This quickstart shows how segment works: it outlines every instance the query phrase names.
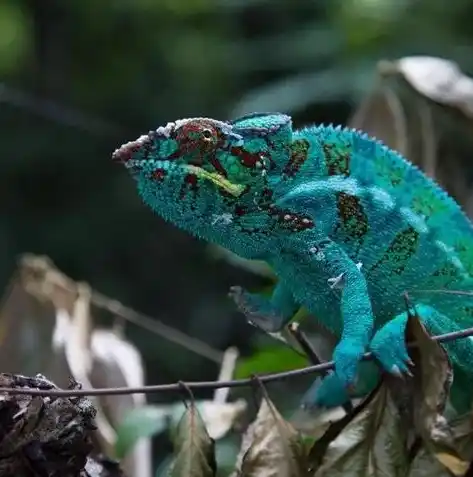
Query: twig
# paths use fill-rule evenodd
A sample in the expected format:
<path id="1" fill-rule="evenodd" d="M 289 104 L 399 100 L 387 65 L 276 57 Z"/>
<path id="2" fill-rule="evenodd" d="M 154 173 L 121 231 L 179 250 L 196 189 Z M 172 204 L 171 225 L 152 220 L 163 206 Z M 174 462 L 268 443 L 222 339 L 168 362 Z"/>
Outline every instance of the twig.
<path id="1" fill-rule="evenodd" d="M 221 381 L 184 382 L 170 384 L 135 387 L 104 388 L 73 390 L 43 390 L 23 388 L 24 389 L 17 389 L 5 387 L 0 387 L 0 393 L 15 394 L 24 394 L 42 396 L 86 396 L 109 395 L 122 395 L 138 393 L 141 394 L 147 394 L 161 392 L 175 392 L 182 389 L 183 384 L 190 389 L 214 389 L 226 387 L 230 388 L 248 386 L 254 384 L 254 378 L 248 378 L 239 380 Z M 330 361 L 324 363 L 290 371 L 259 376 L 258 378 L 262 383 L 266 383 L 314 373 L 321 373 L 334 368 L 334 362 Z M 467 329 L 448 333 L 431 337 L 432 340 L 440 343 L 468 337 L 473 335 L 473 327 Z M 372 360 L 374 357 L 372 352 L 368 352 L 363 355 L 362 360 Z M 406 345 L 409 348 L 417 347 L 417 343 L 410 343 Z"/>
<path id="2" fill-rule="evenodd" d="M 124 134 L 125 128 L 81 111 L 68 107 L 49 99 L 40 98 L 31 94 L 9 86 L 0 82 L 0 103 L 7 103 L 19 108 L 27 110 L 32 113 L 47 118 L 65 126 L 73 127 L 95 135 L 106 136 L 118 136 Z"/>
<path id="3" fill-rule="evenodd" d="M 117 300 L 91 289 L 91 304 L 106 310 L 112 314 L 164 338 L 165 339 L 214 362 L 220 364 L 223 358 L 223 353 L 201 340 L 193 337 L 156 319 L 127 307 Z M 14 274 L 14 280 L 18 279 L 22 286 L 31 293 L 31 283 L 34 287 L 34 294 L 44 297 L 54 302 L 51 290 L 57 287 L 73 295 L 77 294 L 79 284 L 56 268 L 53 262 L 47 257 L 30 254 L 24 254 L 20 260 L 19 271 Z M 2 298 L 3 304 L 7 300 L 11 289 Z"/>
<path id="4" fill-rule="evenodd" d="M 115 300 L 93 290 L 91 298 L 93 304 L 106 310 L 142 328 L 152 332 L 199 355 L 220 364 L 223 358 L 223 353 L 204 342 L 185 333 L 175 328 L 171 327 L 156 319 L 135 311 Z"/>

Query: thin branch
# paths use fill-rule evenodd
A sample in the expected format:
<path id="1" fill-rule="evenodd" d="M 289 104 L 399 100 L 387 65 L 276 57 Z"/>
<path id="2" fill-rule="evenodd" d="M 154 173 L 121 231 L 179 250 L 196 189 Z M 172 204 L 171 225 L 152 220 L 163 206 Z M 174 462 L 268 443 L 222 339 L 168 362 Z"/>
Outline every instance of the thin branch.
<path id="1" fill-rule="evenodd" d="M 104 388 L 73 390 L 44 390 L 23 388 L 19 389 L 4 387 L 0 387 L 0 393 L 6 393 L 12 395 L 23 394 L 41 396 L 60 396 L 64 397 L 83 396 L 112 395 L 122 395 L 138 393 L 177 392 L 182 392 L 183 385 L 190 389 L 214 389 L 226 387 L 230 388 L 248 386 L 254 385 L 254 377 L 239 380 L 221 381 L 181 382 L 170 384 L 136 387 Z M 327 370 L 334 369 L 334 361 L 324 363 L 290 371 L 258 376 L 258 380 L 263 383 L 271 382 L 308 374 L 326 372 Z M 473 327 L 467 329 L 430 337 L 432 340 L 440 343 L 468 337 L 473 335 Z M 363 355 L 362 360 L 371 360 L 375 357 L 372 352 L 368 352 Z M 408 343 L 406 347 L 410 348 L 417 347 L 417 343 Z"/>
<path id="2" fill-rule="evenodd" d="M 214 348 L 202 340 L 190 336 L 176 328 L 167 325 L 159 320 L 138 312 L 124 305 L 117 300 L 91 289 L 91 302 L 96 306 L 106 310 L 112 314 L 151 332 L 167 340 L 214 362 L 220 364 L 223 358 L 223 352 Z M 25 290 L 30 293 L 49 299 L 54 303 L 53 290 L 57 287 L 73 295 L 77 294 L 79 284 L 56 268 L 53 262 L 47 257 L 30 254 L 23 254 L 20 260 L 19 271 L 13 275 L 15 280 L 19 280 Z M 3 305 L 8 298 L 11 288 L 2 300 Z"/>
<path id="3" fill-rule="evenodd" d="M 29 112 L 56 122 L 65 126 L 72 127 L 97 135 L 104 136 L 119 136 L 124 134 L 127 129 L 111 122 L 83 112 L 73 108 L 68 107 L 49 99 L 40 98 L 30 93 L 8 86 L 4 83 L 0 83 L 0 103 L 6 103 L 14 106 L 18 108 L 28 110 Z"/>
<path id="4" fill-rule="evenodd" d="M 98 292 L 92 291 L 91 300 L 93 304 L 110 312 L 142 328 L 152 332 L 164 338 L 169 341 L 179 345 L 188 350 L 193 352 L 214 362 L 220 364 L 223 358 L 223 352 L 214 348 L 200 339 L 193 337 L 173 327 L 167 325 L 161 321 L 143 314 L 144 313 L 137 312 L 121 303 Z"/>

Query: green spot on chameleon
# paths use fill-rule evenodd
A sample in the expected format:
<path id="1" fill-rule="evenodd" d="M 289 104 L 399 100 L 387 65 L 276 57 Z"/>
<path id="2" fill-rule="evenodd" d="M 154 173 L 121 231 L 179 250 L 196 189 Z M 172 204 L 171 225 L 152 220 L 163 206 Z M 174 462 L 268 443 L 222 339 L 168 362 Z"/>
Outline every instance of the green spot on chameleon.
<path id="1" fill-rule="evenodd" d="M 384 263 L 388 263 L 392 273 L 395 274 L 401 274 L 404 270 L 410 258 L 416 253 L 419 236 L 419 232 L 412 227 L 408 227 L 396 235 L 390 245 L 386 250 L 384 254 L 381 258 L 371 269 L 372 271 Z"/>
<path id="2" fill-rule="evenodd" d="M 473 242 L 470 240 L 458 240 L 453 246 L 455 252 L 462 263 L 466 271 L 469 275 L 473 276 Z"/>
<path id="3" fill-rule="evenodd" d="M 368 218 L 358 197 L 342 192 L 337 195 L 337 203 L 338 213 L 341 223 L 340 225 L 347 235 L 351 238 L 362 239 L 369 231 Z"/>
<path id="4" fill-rule="evenodd" d="M 428 219 L 434 216 L 448 213 L 448 208 L 446 204 L 435 194 L 431 190 L 425 189 L 417 192 L 412 199 L 411 208 L 414 212 L 418 214 L 423 216 Z"/>
<path id="5" fill-rule="evenodd" d="M 378 176 L 381 183 L 389 182 L 394 188 L 399 185 L 404 181 L 405 171 L 403 167 L 395 166 L 388 161 L 385 160 L 387 159 L 383 156 L 375 161 L 375 165 Z"/>
<path id="6" fill-rule="evenodd" d="M 347 146 L 340 146 L 335 143 L 325 143 L 321 145 L 324 154 L 327 170 L 329 175 L 341 175 L 350 176 L 350 170 L 351 148 Z"/>

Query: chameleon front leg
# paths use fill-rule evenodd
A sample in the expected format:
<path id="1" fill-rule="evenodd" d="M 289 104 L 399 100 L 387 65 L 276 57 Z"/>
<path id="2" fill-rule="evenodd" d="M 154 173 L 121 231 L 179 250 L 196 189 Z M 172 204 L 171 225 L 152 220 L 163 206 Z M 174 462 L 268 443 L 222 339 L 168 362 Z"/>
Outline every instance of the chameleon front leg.
<path id="1" fill-rule="evenodd" d="M 324 405 L 330 406 L 325 397 L 332 395 L 334 406 L 339 404 L 340 396 L 334 396 L 332 391 L 340 387 L 347 387 L 354 383 L 359 362 L 369 342 L 373 327 L 373 316 L 366 282 L 359 265 L 351 260 L 341 247 L 331 240 L 313 231 L 306 231 L 302 234 L 285 236 L 280 252 L 274 265 L 280 280 L 270 300 L 250 294 L 235 286 L 231 294 L 240 308 L 251 320 L 267 331 L 274 332 L 278 331 L 291 320 L 298 306 L 292 294 L 283 284 L 297 278 L 297 282 L 306 284 L 298 292 L 301 303 L 315 313 L 317 300 L 325 300 L 324 296 L 316 296 L 321 293 L 317 288 L 321 278 L 325 279 L 325 286 L 330 290 L 334 289 L 334 278 L 336 282 L 336 291 L 341 297 L 335 305 L 341 307 L 343 326 L 341 339 L 334 351 L 335 373 L 324 380 L 314 397 L 316 405 L 319 396 Z M 322 320 L 326 320 L 330 329 L 330 316 L 317 316 Z M 321 294 L 327 296 L 326 289 Z M 342 401 L 347 399 L 343 396 Z"/>
<path id="2" fill-rule="evenodd" d="M 286 326 L 298 310 L 299 306 L 294 299 L 292 293 L 283 283 L 279 282 L 269 298 L 262 295 L 250 293 L 238 286 L 231 287 L 229 295 L 234 301 L 239 309 L 247 318 L 249 322 L 267 332 L 274 333 L 279 331 Z"/>
<path id="3" fill-rule="evenodd" d="M 321 237 L 313 232 L 312 237 L 304 239 L 305 245 L 299 240 L 295 240 L 291 249 L 292 261 L 297 264 L 302 264 L 297 270 L 298 275 L 302 270 L 305 274 L 304 281 L 307 285 L 304 291 L 305 296 L 302 301 L 311 311 L 318 306 L 310 304 L 324 299 L 333 300 L 333 305 L 340 307 L 340 313 L 342 321 L 342 329 L 341 338 L 334 351 L 335 372 L 324 379 L 315 397 L 315 401 L 330 407 L 330 399 L 326 399 L 339 384 L 346 387 L 353 387 L 357 373 L 359 363 L 369 343 L 373 329 L 374 319 L 367 284 L 360 265 L 352 260 L 339 245 L 327 237 Z M 326 286 L 333 290 L 335 281 L 339 298 L 338 302 L 326 293 L 322 297 L 316 298 L 317 292 L 311 285 L 314 281 L 320 282 L 320 277 L 326 278 Z M 325 321 L 330 328 L 330 312 L 324 316 L 316 315 L 320 320 Z M 340 399 L 333 397 L 333 405 L 338 405 Z M 336 381 L 340 382 L 335 386 Z"/>

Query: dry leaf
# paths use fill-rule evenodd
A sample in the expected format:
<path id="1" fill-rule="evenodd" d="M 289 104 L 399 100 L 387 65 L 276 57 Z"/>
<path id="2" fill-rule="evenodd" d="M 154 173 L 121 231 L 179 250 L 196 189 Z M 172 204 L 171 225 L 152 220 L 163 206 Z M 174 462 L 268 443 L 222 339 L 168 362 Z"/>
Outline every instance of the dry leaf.
<path id="1" fill-rule="evenodd" d="M 473 461 L 473 416 L 471 412 L 455 418 L 449 423 L 453 434 L 454 435 L 455 447 L 464 460 Z"/>
<path id="2" fill-rule="evenodd" d="M 414 372 L 412 401 L 414 424 L 415 429 L 422 439 L 426 450 L 454 475 L 462 476 L 468 467 L 469 463 L 463 460 L 455 447 L 454 434 L 444 415 L 447 401 L 453 376 L 451 366 L 446 353 L 442 346 L 431 338 L 417 316 L 411 316 L 408 321 L 406 333 L 408 340 L 417 342 L 418 347 L 410 352 L 414 365 Z"/>
<path id="3" fill-rule="evenodd" d="M 388 146 L 398 151 L 402 154 L 407 155 L 409 151 L 409 137 L 407 129 L 407 124 L 406 113 L 404 106 L 394 90 L 386 86 L 380 85 L 367 95 L 367 96 L 361 103 L 350 120 L 349 125 L 383 141 Z"/>
<path id="4" fill-rule="evenodd" d="M 235 475 L 243 477 L 297 477 L 305 475 L 306 470 L 305 447 L 298 432 L 286 421 L 282 417 L 272 403 L 267 397 L 263 397 L 260 408 L 255 420 L 249 427 L 243 438 L 241 448 L 237 460 Z"/>
<path id="5" fill-rule="evenodd" d="M 44 373 L 54 361 L 54 357 L 51 352 L 51 336 L 55 321 L 55 310 L 51 303 L 44 303 L 26 291 L 18 277 L 18 272 L 12 276 L 10 287 L 5 293 L 2 301 L 0 325 L 0 356 L 1 370 L 5 372 L 18 373 L 29 375 L 33 375 L 40 369 Z"/>
<path id="6" fill-rule="evenodd" d="M 174 437 L 174 446 L 175 444 L 174 458 L 169 471 L 169 475 L 173 477 L 205 477 L 214 476 L 216 472 L 216 467 L 214 445 L 214 441 L 210 437 L 206 429 L 203 421 L 194 403 L 190 404 L 180 421 L 176 429 Z"/>
<path id="7" fill-rule="evenodd" d="M 412 462 L 407 477 L 450 477 L 453 475 L 437 460 L 432 458 L 432 454 L 423 448 L 419 450 L 419 451 Z"/>
<path id="8" fill-rule="evenodd" d="M 410 350 L 410 355 L 414 365 L 413 369 L 414 377 L 413 407 L 417 410 L 415 414 L 419 431 L 424 435 L 430 435 L 432 429 L 445 409 L 453 377 L 451 366 L 447 354 L 440 344 L 431 338 L 424 326 L 416 315 L 412 315 L 407 322 L 406 335 L 407 340 L 418 343 L 418 347 Z"/>
<path id="9" fill-rule="evenodd" d="M 473 117 L 473 80 L 464 74 L 455 62 L 440 58 L 427 56 L 413 56 L 409 57 L 405 57 L 393 62 L 381 62 L 380 69 L 385 73 L 397 73 L 402 75 L 410 85 L 422 95 L 436 102 L 449 106 L 457 108 L 469 117 Z"/>
<path id="10" fill-rule="evenodd" d="M 198 406 L 203 420 L 210 436 L 215 440 L 220 439 L 226 435 L 232 428 L 236 420 L 240 418 L 247 409 L 247 403 L 242 398 L 233 402 L 219 403 L 212 401 L 201 401 Z"/>
<path id="11" fill-rule="evenodd" d="M 89 375 L 92 387 L 141 387 L 145 385 L 145 371 L 140 352 L 137 347 L 113 330 L 103 329 L 94 329 L 91 336 L 90 351 L 93 365 Z M 147 401 L 146 394 L 133 394 L 117 396 L 100 396 L 100 405 L 111 425 L 116 429 L 126 413 L 130 410 L 146 406 Z M 142 438 L 136 444 L 133 449 L 122 462 L 122 466 L 128 473 L 142 477 L 149 477 L 153 475 L 151 441 L 146 438 Z M 113 440 L 115 448 L 116 433 Z"/>
<path id="12" fill-rule="evenodd" d="M 383 384 L 374 391 L 349 415 L 331 425 L 322 438 L 315 443 L 311 451 L 312 465 L 315 471 L 314 477 L 336 476 L 382 477 L 405 477 L 408 469 L 407 452 L 407 431 L 403 424 L 397 407 L 389 392 L 388 387 Z"/>
<path id="13" fill-rule="evenodd" d="M 411 56 L 392 61 L 381 61 L 378 66 L 378 76 L 372 90 L 361 103 L 350 120 L 349 126 L 363 130 L 401 153 L 430 176 L 436 179 L 464 208 L 469 215 L 473 215 L 473 197 L 472 193 L 473 177 L 470 173 L 470 159 L 473 152 L 473 141 L 471 133 L 473 126 L 473 80 L 462 72 L 455 63 L 441 58 L 422 56 Z"/>

